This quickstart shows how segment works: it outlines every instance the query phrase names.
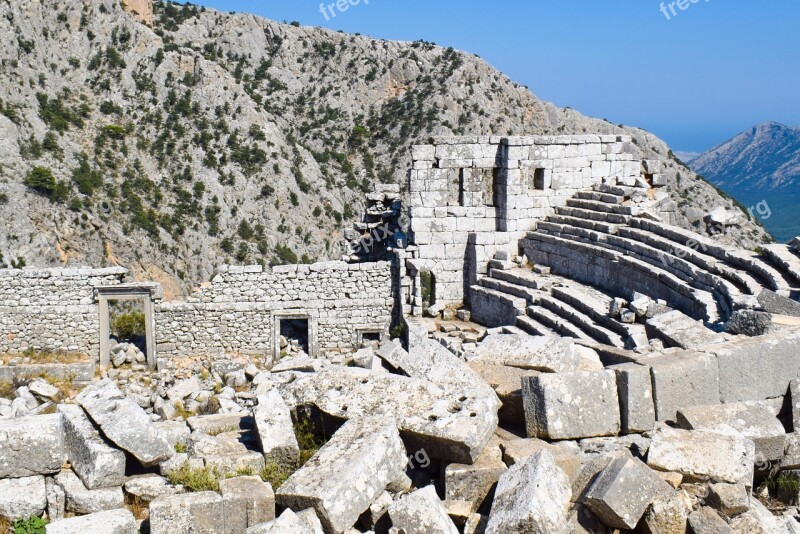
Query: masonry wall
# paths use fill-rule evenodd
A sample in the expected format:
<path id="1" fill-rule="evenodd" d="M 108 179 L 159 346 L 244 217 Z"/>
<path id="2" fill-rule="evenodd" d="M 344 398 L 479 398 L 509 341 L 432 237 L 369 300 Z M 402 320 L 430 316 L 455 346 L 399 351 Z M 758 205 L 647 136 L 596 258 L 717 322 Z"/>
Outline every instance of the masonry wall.
<path id="1" fill-rule="evenodd" d="M 394 305 L 391 262 L 352 264 L 341 262 L 328 262 L 309 265 L 280 266 L 271 269 L 258 266 L 222 268 L 211 282 L 202 286 L 183 302 L 160 303 L 156 307 L 155 316 L 158 358 L 206 354 L 221 356 L 229 355 L 277 356 L 278 322 L 282 316 L 309 317 L 309 336 L 314 338 L 318 355 L 322 356 L 339 351 L 348 351 L 355 347 L 360 331 L 388 333 Z"/>
<path id="2" fill-rule="evenodd" d="M 436 279 L 436 301 L 446 305 L 464 301 L 468 284 L 486 271 L 488 262 L 496 252 L 504 251 L 513 256 L 519 253 L 518 242 L 540 220 L 553 213 L 578 191 L 589 189 L 603 182 L 631 186 L 643 179 L 642 163 L 632 156 L 631 137 L 610 135 L 582 135 L 578 136 L 484 137 L 479 136 L 435 138 L 431 144 L 414 146 L 412 150 L 413 167 L 409 175 L 409 202 L 413 244 L 417 247 L 414 264 L 432 272 Z"/>
<path id="3" fill-rule="evenodd" d="M 127 272 L 124 268 L 90 269 L 79 269 L 44 269 L 0 270 L 0 354 L 19 354 L 29 350 L 40 352 L 65 352 L 83 354 L 96 358 L 99 353 L 99 321 L 98 308 L 94 298 L 94 287 L 118 284 Z"/>

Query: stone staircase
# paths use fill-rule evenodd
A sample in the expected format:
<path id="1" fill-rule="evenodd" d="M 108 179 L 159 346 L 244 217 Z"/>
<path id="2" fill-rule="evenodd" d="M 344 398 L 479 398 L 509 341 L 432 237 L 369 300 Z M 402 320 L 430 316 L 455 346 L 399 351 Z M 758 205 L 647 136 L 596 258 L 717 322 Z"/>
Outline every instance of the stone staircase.
<path id="1" fill-rule="evenodd" d="M 535 231 L 529 233 L 522 245 L 531 262 L 550 266 L 554 272 L 615 294 L 629 295 L 632 290 L 666 300 L 688 315 L 712 325 L 727 320 L 735 310 L 758 307 L 756 298 L 765 287 L 787 297 L 796 297 L 800 292 L 800 256 L 786 246 L 774 245 L 766 247 L 763 254 L 739 250 L 731 250 L 695 233 L 665 224 L 642 207 L 630 204 L 631 188 L 601 186 L 599 191 L 580 191 L 553 215 L 538 223 Z M 611 269 L 612 264 L 622 268 Z"/>

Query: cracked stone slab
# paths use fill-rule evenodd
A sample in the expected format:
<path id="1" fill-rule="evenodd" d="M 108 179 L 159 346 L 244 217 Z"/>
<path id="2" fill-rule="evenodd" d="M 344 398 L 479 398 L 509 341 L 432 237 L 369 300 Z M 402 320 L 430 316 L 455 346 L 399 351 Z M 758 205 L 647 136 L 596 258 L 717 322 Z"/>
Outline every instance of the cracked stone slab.
<path id="1" fill-rule="evenodd" d="M 326 532 L 342 533 L 354 525 L 362 513 L 378 498 L 388 485 L 402 474 L 407 464 L 406 452 L 397 429 L 393 421 L 384 417 L 371 417 L 350 420 L 341 427 L 328 442 L 300 469 L 293 474 L 276 492 L 276 504 L 298 510 L 314 508 Z"/>
<path id="2" fill-rule="evenodd" d="M 571 372 L 578 370 L 583 352 L 573 341 L 567 338 L 513 334 L 493 334 L 486 337 L 477 347 L 469 361 L 492 362 L 523 369 L 554 373 Z"/>
<path id="3" fill-rule="evenodd" d="M 12 521 L 27 518 L 34 515 L 39 516 L 43 513 L 47 505 L 46 485 L 44 476 L 37 475 L 28 477 L 0 479 L 0 517 L 5 517 Z"/>
<path id="4" fill-rule="evenodd" d="M 390 532 L 408 534 L 458 534 L 458 530 L 448 515 L 444 505 L 437 495 L 434 485 L 426 487 L 401 497 L 392 503 L 389 507 L 389 514 L 393 527 Z"/>
<path id="5" fill-rule="evenodd" d="M 66 511 L 78 514 L 89 514 L 97 512 L 120 508 L 124 507 L 124 496 L 121 486 L 110 488 L 87 489 L 81 480 L 70 470 L 64 470 L 55 477 L 55 481 L 64 491 L 66 498 Z"/>
<path id="6" fill-rule="evenodd" d="M 190 534 L 194 533 L 213 534 L 226 534 L 224 527 L 222 496 L 214 492 L 207 491 L 203 492 L 163 496 L 158 498 L 150 503 L 150 522 L 151 534 Z"/>
<path id="7" fill-rule="evenodd" d="M 94 513 L 53 522 L 47 525 L 46 530 L 47 534 L 84 534 L 101 532 L 105 534 L 137 534 L 138 529 L 136 520 L 131 512 L 125 509 L 119 509 Z"/>
<path id="8" fill-rule="evenodd" d="M 78 406 L 62 404 L 57 409 L 63 418 L 66 450 L 68 459 L 74 471 L 88 489 L 95 489 L 105 487 L 121 486 L 124 482 L 126 461 L 124 453 L 120 450 L 109 446 L 89 419 L 82 408 Z"/>
<path id="9" fill-rule="evenodd" d="M 390 374 L 371 374 L 368 370 L 332 366 L 314 374 L 297 374 L 280 386 L 282 396 L 291 407 L 312 405 L 333 418 L 345 419 L 367 416 L 383 416 L 393 418 L 410 450 L 425 450 L 430 457 L 461 463 L 473 463 L 489 441 L 497 426 L 500 403 L 495 394 L 485 395 L 485 390 L 456 389 L 452 384 L 439 385 L 427 380 Z"/>
<path id="10" fill-rule="evenodd" d="M 0 478 L 14 478 L 56 473 L 60 471 L 65 453 L 62 417 L 59 413 L 24 417 L 6 420 L 0 420 Z"/>
<path id="11" fill-rule="evenodd" d="M 122 393 L 111 379 L 104 379 L 80 392 L 76 399 L 78 403 L 100 428 L 105 436 L 117 446 L 131 454 L 145 467 L 156 465 L 170 458 L 175 452 L 173 447 L 162 437 L 145 411 Z"/>
<path id="12" fill-rule="evenodd" d="M 300 451 L 298 442 L 295 433 L 290 410 L 279 393 L 275 390 L 271 390 L 257 397 L 258 404 L 252 409 L 261 450 L 265 457 L 274 459 L 278 461 L 290 461 L 298 458 Z"/>

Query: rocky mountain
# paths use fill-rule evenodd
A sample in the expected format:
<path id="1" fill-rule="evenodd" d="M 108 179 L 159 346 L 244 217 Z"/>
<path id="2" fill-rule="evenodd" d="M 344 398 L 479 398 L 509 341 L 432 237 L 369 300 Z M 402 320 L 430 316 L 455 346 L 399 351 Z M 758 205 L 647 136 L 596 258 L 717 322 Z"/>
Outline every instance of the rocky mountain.
<path id="1" fill-rule="evenodd" d="M 760 215 L 764 224 L 779 241 L 786 241 L 800 234 L 800 223 L 797 219 L 797 214 L 800 209 L 800 128 L 789 127 L 775 122 L 768 122 L 757 125 L 688 162 L 694 170 L 748 206 L 762 207 Z"/>
<path id="2" fill-rule="evenodd" d="M 800 128 L 789 127 L 775 122 L 767 122 L 755 126 L 699 156 L 691 162 L 692 167 L 721 187 L 733 192 L 744 191 L 765 191 L 779 189 L 789 190 L 800 186 Z"/>
<path id="3" fill-rule="evenodd" d="M 670 189 L 680 204 L 681 224 L 701 231 L 703 213 L 735 205 L 675 159 L 664 142 L 644 130 L 619 126 L 545 103 L 476 56 L 425 42 L 391 42 L 186 5 L 159 3 L 135 0 L 124 6 L 117 0 L 0 0 L 0 264 L 10 266 L 75 264 L 124 265 L 139 277 L 162 282 L 169 297 L 207 279 L 219 263 L 288 263 L 340 257 L 341 231 L 359 216 L 365 194 L 378 182 L 405 183 L 411 145 L 432 135 L 471 134 L 626 133 L 634 136 L 642 158 L 665 160 Z M 748 222 L 735 234 L 717 237 L 750 248 L 768 238 L 762 227 Z"/>

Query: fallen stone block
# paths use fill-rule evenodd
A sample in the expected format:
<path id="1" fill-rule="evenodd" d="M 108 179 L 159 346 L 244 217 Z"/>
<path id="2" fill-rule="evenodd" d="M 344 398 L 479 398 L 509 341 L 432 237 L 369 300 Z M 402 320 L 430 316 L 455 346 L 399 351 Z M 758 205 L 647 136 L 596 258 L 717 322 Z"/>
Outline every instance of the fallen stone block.
<path id="1" fill-rule="evenodd" d="M 85 534 L 92 533 L 115 534 L 137 534 L 138 529 L 136 520 L 131 512 L 125 509 L 118 509 L 65 519 L 49 523 L 46 527 L 47 534 Z"/>
<path id="2" fill-rule="evenodd" d="M 191 430 L 191 432 L 209 434 L 209 435 L 238 430 L 246 430 L 255 428 L 255 418 L 250 414 L 214 414 L 189 417 L 186 422 Z"/>
<path id="3" fill-rule="evenodd" d="M 730 526 L 734 533 L 760 534 L 767 534 L 782 533 L 786 532 L 783 522 L 769 511 L 756 497 L 750 496 L 749 510 L 731 520 Z"/>
<path id="4" fill-rule="evenodd" d="M 245 532 L 245 534 L 315 534 L 314 530 L 296 514 L 291 509 L 287 509 L 275 520 L 250 527 Z"/>
<path id="5" fill-rule="evenodd" d="M 238 433 L 226 434 L 225 433 L 213 436 L 200 433 L 190 435 L 187 450 L 194 459 L 201 459 L 206 467 L 215 468 L 220 474 L 230 474 L 245 470 L 258 473 L 265 465 L 264 455 L 259 451 L 249 449 L 256 445 L 251 441 L 257 439 L 255 435 L 250 440 Z"/>
<path id="6" fill-rule="evenodd" d="M 745 484 L 739 484 L 713 483 L 708 485 L 708 496 L 706 499 L 706 503 L 727 517 L 732 518 L 749 510 L 749 501 L 750 497 Z"/>
<path id="7" fill-rule="evenodd" d="M 702 507 L 689 514 L 688 519 L 688 523 L 691 532 L 698 534 L 733 534 L 733 531 L 717 512 L 708 507 Z"/>
<path id="8" fill-rule="evenodd" d="M 480 343 L 472 354 L 470 361 L 491 362 L 523 369 L 554 373 L 563 373 L 576 371 L 580 365 L 583 352 L 574 341 L 567 338 L 523 335 L 519 334 L 493 334 L 488 336 Z"/>
<path id="9" fill-rule="evenodd" d="M 189 426 L 185 422 L 176 420 L 172 421 L 161 421 L 154 423 L 154 425 L 161 436 L 174 448 L 179 443 L 185 446 L 191 433 Z"/>
<path id="10" fill-rule="evenodd" d="M 742 483 L 748 486 L 752 485 L 755 459 L 755 443 L 732 429 L 726 434 L 721 429 L 709 430 L 695 430 L 691 431 L 662 428 L 655 432 L 648 452 L 647 463 L 653 469 L 680 473 L 689 481 L 700 481 L 725 482 L 735 484 Z"/>
<path id="11" fill-rule="evenodd" d="M 782 330 L 778 333 L 755 338 L 738 337 L 729 342 L 704 348 L 705 351 L 716 355 L 718 361 L 719 377 L 719 402 L 728 403 L 747 401 L 758 401 L 782 397 L 787 393 L 791 380 L 800 377 L 800 331 Z"/>
<path id="12" fill-rule="evenodd" d="M 550 444 L 545 441 L 535 438 L 530 438 L 526 439 L 518 439 L 502 443 L 503 457 L 503 461 L 510 466 L 514 465 L 534 455 L 543 450 L 547 450 L 553 457 L 556 463 L 565 473 L 571 481 L 575 480 L 580 472 L 581 468 L 581 459 L 577 454 L 562 447 Z"/>
<path id="13" fill-rule="evenodd" d="M 590 486 L 582 502 L 607 526 L 622 529 L 632 529 L 637 525 L 647 509 L 660 492 L 671 493 L 673 490 L 647 466 L 637 459 L 616 458 L 611 461 Z"/>
<path id="14" fill-rule="evenodd" d="M 699 407 L 687 408 L 679 410 L 677 416 L 677 423 L 679 427 L 689 430 L 706 429 L 722 425 L 727 425 L 736 430 L 755 443 L 757 457 L 760 461 L 767 460 L 772 461 L 781 459 L 785 453 L 786 431 L 771 407 L 763 403 L 753 402 L 748 402 Z"/>
<path id="15" fill-rule="evenodd" d="M 768 313 L 787 316 L 800 317 L 800 303 L 787 297 L 782 296 L 768 289 L 763 289 L 758 297 L 758 301 L 764 311 Z"/>
<path id="16" fill-rule="evenodd" d="M 350 420 L 338 430 L 331 440 L 325 445 L 299 470 L 292 474 L 276 493 L 276 501 L 278 505 L 295 509 L 314 508 L 326 531 L 343 532 L 355 524 L 359 517 L 390 483 L 401 475 L 408 462 L 403 444 L 393 421 L 377 417 Z"/>
<path id="17" fill-rule="evenodd" d="M 652 386 L 651 371 L 649 367 L 631 363 L 611 366 L 606 368 L 615 372 L 620 405 L 621 431 L 627 434 L 651 431 L 655 425 L 655 410 Z"/>
<path id="18" fill-rule="evenodd" d="M 573 534 L 611 534 L 612 531 L 606 526 L 585 506 L 579 503 L 571 504 L 569 515 L 569 524 Z"/>
<path id="19" fill-rule="evenodd" d="M 314 509 L 310 508 L 297 512 L 297 516 L 310 530 L 311 534 L 325 534 L 323 527 Z"/>
<path id="20" fill-rule="evenodd" d="M 17 478 L 56 473 L 60 471 L 65 455 L 62 419 L 60 414 L 30 416 L 4 420 L 0 420 L 0 478 Z"/>
<path id="21" fill-rule="evenodd" d="M 172 401 L 180 401 L 202 390 L 200 382 L 197 376 L 193 376 L 190 378 L 176 381 L 175 384 L 166 391 L 167 398 Z"/>
<path id="22" fill-rule="evenodd" d="M 37 475 L 28 477 L 0 479 L 0 516 L 5 518 L 12 522 L 32 516 L 41 516 L 47 505 L 46 485 L 44 476 Z"/>
<path id="23" fill-rule="evenodd" d="M 508 469 L 503 461 L 502 454 L 500 447 L 490 442 L 473 465 L 453 463 L 446 466 L 444 473 L 445 501 L 448 503 L 456 501 L 463 501 L 469 504 L 469 510 L 466 514 L 477 512 L 484 501 L 491 493 L 499 478 Z"/>
<path id="24" fill-rule="evenodd" d="M 620 413 L 615 374 L 609 371 L 554 374 L 545 374 L 523 378 L 523 393 L 528 436 L 554 440 L 616 435 L 620 430 Z"/>
<path id="25" fill-rule="evenodd" d="M 435 486 L 428 486 L 412 493 L 402 496 L 389 506 L 389 514 L 393 527 L 392 531 L 407 534 L 458 534 L 458 530 L 448 515 L 446 509 L 436 493 Z"/>
<path id="26" fill-rule="evenodd" d="M 678 352 L 668 352 L 658 356 L 643 359 L 643 363 L 651 367 L 655 413 L 657 421 L 674 421 L 679 409 L 689 407 L 719 404 L 719 376 L 716 358 L 712 355 L 689 351 Z"/>
<path id="27" fill-rule="evenodd" d="M 106 443 L 80 406 L 63 404 L 56 408 L 63 418 L 65 441 L 67 456 L 73 470 L 88 489 L 120 486 L 124 483 L 125 471 L 125 456 L 122 451 L 111 447 Z"/>
<path id="28" fill-rule="evenodd" d="M 275 497 L 271 486 L 256 476 L 242 476 L 220 481 L 220 491 L 222 496 L 225 530 L 227 534 L 242 534 L 248 527 L 275 520 Z"/>
<path id="29" fill-rule="evenodd" d="M 464 534 L 485 534 L 488 521 L 488 516 L 480 514 L 474 513 L 469 515 L 464 526 Z"/>
<path id="30" fill-rule="evenodd" d="M 125 493 L 134 496 L 143 502 L 148 503 L 163 495 L 170 495 L 180 493 L 179 489 L 169 484 L 166 478 L 155 474 L 144 474 L 130 476 L 125 479 L 124 488 Z"/>
<path id="31" fill-rule="evenodd" d="M 556 464 L 552 456 L 546 451 L 542 451 L 514 465 L 500 477 L 486 531 L 487 534 L 503 534 L 511 532 L 535 532 L 559 534 L 571 532 L 567 517 L 571 493 L 569 480 L 566 475 Z"/>
<path id="32" fill-rule="evenodd" d="M 112 380 L 104 379 L 82 391 L 76 398 L 78 404 L 84 408 L 89 416 L 100 428 L 105 436 L 118 447 L 128 452 L 146 467 L 156 465 L 170 458 L 175 452 L 173 447 L 161 436 L 149 417 L 141 407 L 131 400 L 127 399 Z"/>
<path id="33" fill-rule="evenodd" d="M 296 374 L 293 380 L 281 385 L 281 394 L 291 407 L 314 406 L 327 415 L 339 420 L 368 416 L 383 416 L 395 420 L 409 450 L 425 450 L 430 457 L 461 463 L 473 463 L 490 439 L 498 423 L 497 413 L 500 403 L 493 391 L 488 396 L 485 389 L 477 390 L 458 388 L 451 384 L 438 385 L 426 380 L 389 374 L 374 375 L 363 369 L 331 366 L 315 374 Z"/>
<path id="34" fill-rule="evenodd" d="M 654 499 L 641 521 L 642 528 L 643 532 L 650 534 L 684 534 L 686 530 L 688 515 L 691 510 L 691 506 L 681 498 L 677 492 L 672 491 L 668 493 L 664 492 L 659 493 Z"/>
<path id="35" fill-rule="evenodd" d="M 470 368 L 474 371 L 487 383 L 492 387 L 502 404 L 498 414 L 500 422 L 523 428 L 525 423 L 524 405 L 522 391 L 522 377 L 540 375 L 538 371 L 527 370 L 496 363 L 479 361 L 475 360 L 469 363 Z"/>
<path id="36" fill-rule="evenodd" d="M 124 507 L 124 498 L 122 487 L 87 489 L 81 480 L 70 470 L 65 470 L 55 476 L 55 481 L 64 491 L 66 498 L 66 511 L 78 514 L 87 514 L 120 508 Z"/>
<path id="37" fill-rule="evenodd" d="M 204 492 L 162 496 L 150 503 L 150 524 L 151 534 L 193 534 L 197 533 L 210 534 L 226 534 L 224 526 L 222 496 L 216 493 L 208 491 Z"/>
<path id="38" fill-rule="evenodd" d="M 66 509 L 66 496 L 64 491 L 52 478 L 47 477 L 45 481 L 46 487 L 47 509 L 48 519 L 51 521 L 57 521 L 62 519 L 65 517 Z"/>
<path id="39" fill-rule="evenodd" d="M 266 458 L 276 461 L 292 461 L 297 459 L 300 452 L 289 408 L 276 390 L 272 390 L 258 397 L 258 404 L 254 407 L 253 412 L 261 450 Z"/>

